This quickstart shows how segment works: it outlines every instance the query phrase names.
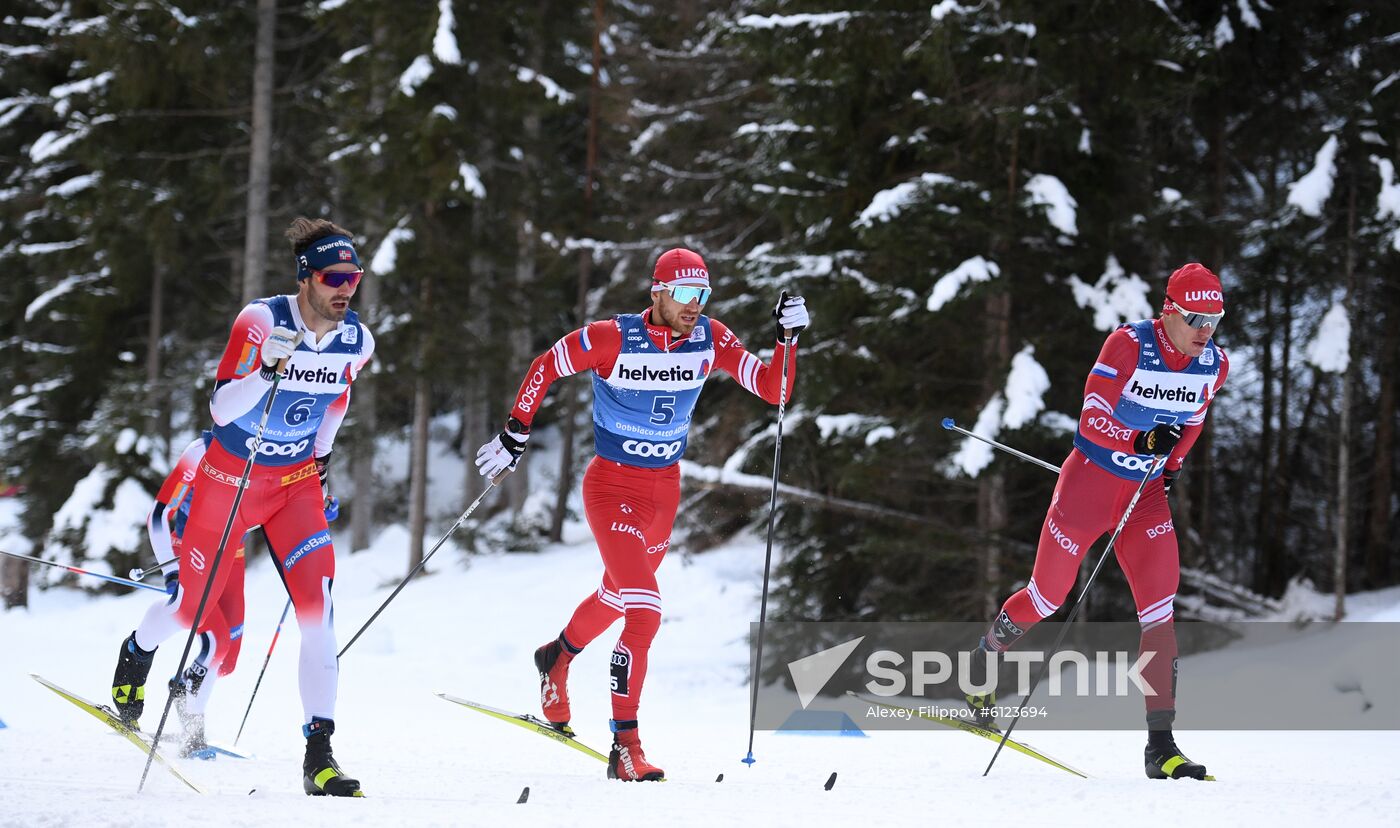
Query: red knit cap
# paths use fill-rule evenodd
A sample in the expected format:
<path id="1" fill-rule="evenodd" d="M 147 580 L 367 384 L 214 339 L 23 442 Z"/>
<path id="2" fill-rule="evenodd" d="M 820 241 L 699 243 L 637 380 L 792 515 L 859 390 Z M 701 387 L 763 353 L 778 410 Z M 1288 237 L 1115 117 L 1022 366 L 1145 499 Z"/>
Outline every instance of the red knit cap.
<path id="1" fill-rule="evenodd" d="M 1224 307 L 1221 280 L 1211 271 L 1200 263 L 1188 263 L 1175 271 L 1168 280 L 1166 292 L 1169 301 L 1191 312 L 1212 314 L 1222 312 Z M 1172 312 L 1169 304 L 1164 304 L 1164 313 Z"/>
<path id="2" fill-rule="evenodd" d="M 662 285 L 709 287 L 709 275 L 706 265 L 699 254 L 684 248 L 676 248 L 667 251 L 658 258 L 654 270 L 652 291 L 662 290 Z"/>

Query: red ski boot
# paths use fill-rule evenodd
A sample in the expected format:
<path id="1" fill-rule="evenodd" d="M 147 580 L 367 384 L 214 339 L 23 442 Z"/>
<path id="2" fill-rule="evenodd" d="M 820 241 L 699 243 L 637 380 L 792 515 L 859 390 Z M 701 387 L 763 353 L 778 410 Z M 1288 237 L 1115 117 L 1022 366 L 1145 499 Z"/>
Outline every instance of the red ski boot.
<path id="1" fill-rule="evenodd" d="M 534 661 L 540 677 L 541 708 L 545 719 L 562 732 L 573 734 L 568 725 L 571 715 L 567 687 L 568 669 L 574 654 L 567 649 L 556 639 L 538 648 L 534 655 Z"/>
<path id="2" fill-rule="evenodd" d="M 610 752 L 607 774 L 609 779 L 620 779 L 626 781 L 665 781 L 665 771 L 648 762 L 641 747 L 636 720 L 622 722 L 611 720 L 610 725 L 614 733 L 614 741 Z"/>

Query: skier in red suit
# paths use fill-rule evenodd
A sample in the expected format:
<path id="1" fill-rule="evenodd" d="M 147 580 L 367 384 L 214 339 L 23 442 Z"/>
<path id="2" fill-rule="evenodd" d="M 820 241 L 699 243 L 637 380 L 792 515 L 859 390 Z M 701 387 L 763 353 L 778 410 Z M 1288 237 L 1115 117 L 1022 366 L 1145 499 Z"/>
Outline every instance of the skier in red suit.
<path id="1" fill-rule="evenodd" d="M 1178 269 L 1169 278 L 1161 317 L 1123 325 L 1109 335 L 1088 377 L 1074 447 L 1064 463 L 1041 533 L 1032 575 L 1026 587 L 1009 596 L 978 648 L 981 654 L 999 653 L 1012 646 L 1031 626 L 1058 611 L 1072 587 L 1087 550 L 1100 537 L 1113 531 L 1143 477 L 1151 475 L 1116 543 L 1114 554 L 1129 583 L 1138 611 L 1142 651 L 1154 653 L 1141 675 L 1156 694 L 1146 696 L 1148 743 L 1144 756 L 1149 778 L 1205 778 L 1205 767 L 1184 757 L 1174 742 L 1177 647 L 1173 621 L 1179 574 L 1178 545 L 1167 494 L 1204 425 L 1208 407 L 1226 381 L 1229 360 L 1212 339 L 1225 313 L 1219 277 L 1195 262 Z M 969 695 L 978 723 L 994 728 L 994 694 Z"/>
<path id="2" fill-rule="evenodd" d="M 655 573 L 667 551 L 680 493 L 680 460 L 686 445 L 693 408 L 706 379 L 717 369 L 728 373 L 746 389 L 772 404 L 790 398 L 795 375 L 795 358 L 781 342 L 784 330 L 791 331 L 794 354 L 797 333 L 810 321 L 802 297 L 783 297 L 774 312 L 779 339 L 771 365 L 762 364 L 725 325 L 700 313 L 710 297 L 709 273 L 699 254 L 675 248 L 661 255 L 654 268 L 651 306 L 643 312 L 596 321 L 563 337 L 533 362 L 518 393 L 505 430 L 479 449 L 477 463 L 482 474 L 493 479 L 514 464 L 525 448 L 531 424 L 550 385 L 561 377 L 589 371 L 594 387 L 593 419 L 597 454 L 583 477 L 585 513 L 604 563 L 603 583 L 583 600 L 560 635 L 535 651 L 544 717 L 566 733 L 571 716 L 566 682 L 571 659 L 621 617 L 625 623 L 611 659 L 613 745 L 607 775 L 624 780 L 664 779 L 663 770 L 647 761 L 641 747 L 637 719 L 650 645 L 660 626 L 662 606 Z M 787 388 L 782 387 L 781 363 L 789 359 Z"/>

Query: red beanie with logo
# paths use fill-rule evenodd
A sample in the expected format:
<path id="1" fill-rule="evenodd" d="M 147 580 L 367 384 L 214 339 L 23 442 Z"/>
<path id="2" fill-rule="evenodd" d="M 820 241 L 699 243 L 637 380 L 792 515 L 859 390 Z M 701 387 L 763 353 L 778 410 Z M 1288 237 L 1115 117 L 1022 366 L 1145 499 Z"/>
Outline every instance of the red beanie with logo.
<path id="1" fill-rule="evenodd" d="M 652 292 L 658 291 L 669 285 L 709 287 L 709 277 L 707 267 L 699 254 L 685 248 L 676 248 L 667 251 L 658 258 L 654 268 Z"/>
<path id="2" fill-rule="evenodd" d="M 1222 312 L 1224 308 L 1222 286 L 1219 277 L 1203 265 L 1193 262 L 1183 266 L 1172 273 L 1168 281 L 1166 291 L 1168 302 L 1164 304 L 1164 313 L 1171 312 L 1173 303 L 1190 312 L 1213 314 Z"/>

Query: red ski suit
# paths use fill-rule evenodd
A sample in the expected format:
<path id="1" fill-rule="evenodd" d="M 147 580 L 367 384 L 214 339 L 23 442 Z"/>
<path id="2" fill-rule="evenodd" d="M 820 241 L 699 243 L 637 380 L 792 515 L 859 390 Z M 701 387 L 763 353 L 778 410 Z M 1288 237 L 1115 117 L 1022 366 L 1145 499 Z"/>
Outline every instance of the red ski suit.
<path id="1" fill-rule="evenodd" d="M 650 647 L 661 623 L 661 598 L 655 573 L 667 551 L 680 496 L 679 453 L 672 464 L 659 467 L 643 467 L 595 456 L 582 479 L 586 516 L 605 566 L 601 585 L 579 604 L 562 635 L 574 648 L 581 649 L 605 631 L 620 616 L 626 621 L 612 658 L 612 707 L 615 721 L 636 720 Z M 623 348 L 622 327 L 617 319 L 594 322 L 563 337 L 552 348 L 534 360 L 518 394 L 510 416 L 529 426 L 549 386 L 558 378 L 585 371 L 607 380 L 611 376 Z M 773 366 L 763 365 L 722 322 L 708 319 L 714 350 L 713 368 L 725 371 L 747 390 L 774 405 L 779 401 L 784 345 L 777 344 Z M 650 309 L 641 318 L 649 342 L 662 354 L 670 354 L 696 338 L 677 340 L 669 327 L 650 324 Z M 791 351 L 785 400 L 790 397 L 795 376 L 795 344 Z M 594 406 L 602 405 L 595 393 Z"/>
<path id="2" fill-rule="evenodd" d="M 1144 473 L 1126 476 L 1107 471 L 1076 447 L 1064 462 L 1040 536 L 1032 577 L 1026 586 L 1009 597 L 985 638 L 990 650 L 1003 651 L 1033 625 L 1054 613 L 1063 603 L 1092 544 L 1117 526 Z M 1175 697 L 1176 640 L 1173 625 L 1175 595 L 1179 581 L 1178 543 L 1161 475 L 1147 483 L 1115 546 L 1114 553 L 1132 591 L 1142 629 L 1141 649 L 1157 653 L 1143 670 L 1143 678 L 1157 693 L 1145 698 L 1150 721 L 1169 725 Z M 1123 326 L 1109 336 L 1086 383 L 1078 434 L 1131 463 L 1136 433 L 1114 417 L 1125 388 L 1139 363 L 1140 344 L 1131 328 Z M 1223 350 L 1215 348 L 1220 363 L 1210 394 L 1186 423 L 1183 435 L 1167 459 L 1165 468 L 1170 474 L 1179 470 L 1203 428 L 1206 409 L 1227 378 L 1228 361 Z M 1171 344 L 1159 318 L 1151 327 L 1161 359 L 1169 371 L 1182 371 L 1194 361 Z"/>

